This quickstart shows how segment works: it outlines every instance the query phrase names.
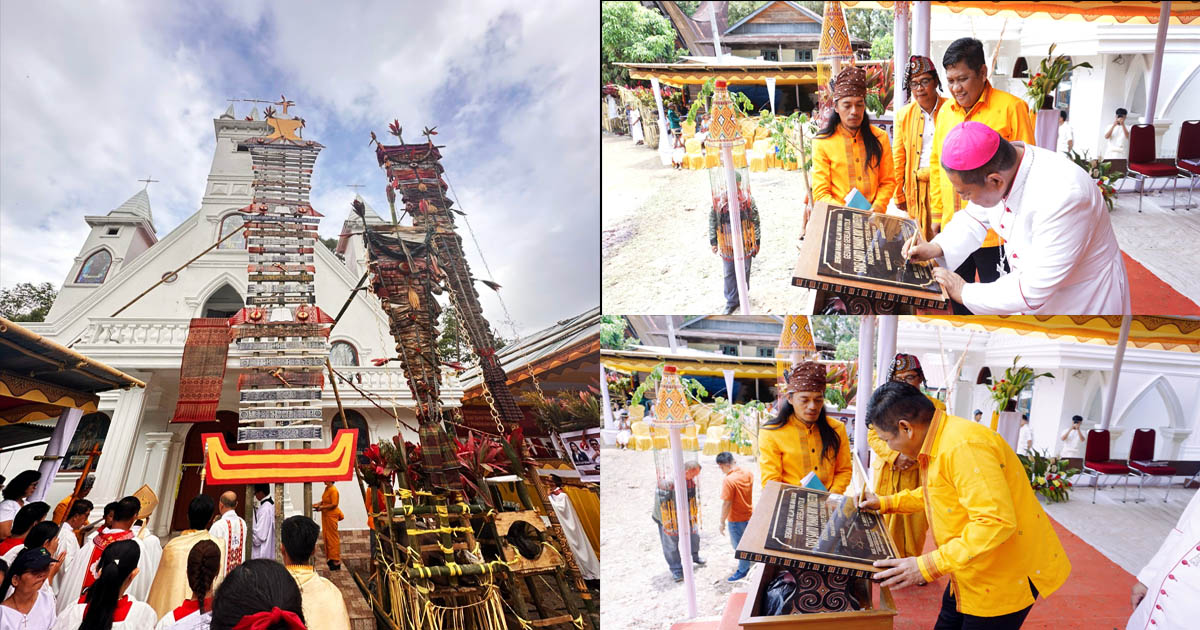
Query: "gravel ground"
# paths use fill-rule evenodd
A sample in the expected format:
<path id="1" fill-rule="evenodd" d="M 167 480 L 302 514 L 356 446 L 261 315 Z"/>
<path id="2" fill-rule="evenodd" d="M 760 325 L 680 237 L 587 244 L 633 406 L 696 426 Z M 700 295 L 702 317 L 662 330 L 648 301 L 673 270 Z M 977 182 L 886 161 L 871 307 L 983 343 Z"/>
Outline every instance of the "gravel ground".
<path id="1" fill-rule="evenodd" d="M 656 151 L 632 144 L 628 137 L 602 134 L 602 208 L 603 312 L 621 314 L 691 314 L 724 312 L 722 260 L 712 252 L 708 240 L 708 214 L 711 203 L 708 171 L 680 170 L 662 166 Z M 811 312 L 812 291 L 791 286 L 791 275 L 798 256 L 805 186 L 799 173 L 772 169 L 765 173 L 751 173 L 751 190 L 760 213 L 763 238 L 759 254 L 753 260 L 750 281 L 751 310 L 755 313 Z"/>
<path id="2" fill-rule="evenodd" d="M 621 451 L 614 448 L 605 448 L 604 492 L 601 513 L 601 549 L 602 565 L 601 622 L 603 627 L 633 630 L 667 630 L 674 623 L 687 619 L 687 598 L 683 583 L 675 583 L 663 557 L 656 524 L 650 517 L 655 476 L 653 452 Z M 699 455 L 701 464 L 700 489 L 701 511 L 700 556 L 708 562 L 705 567 L 694 567 L 699 618 L 720 615 L 730 594 L 748 588 L 748 579 L 732 584 L 725 581 L 737 568 L 728 534 L 721 534 L 718 527 L 721 507 L 720 490 L 723 476 L 713 456 Z M 755 475 L 755 501 L 758 497 L 758 465 L 750 457 L 736 456 L 738 464 Z"/>

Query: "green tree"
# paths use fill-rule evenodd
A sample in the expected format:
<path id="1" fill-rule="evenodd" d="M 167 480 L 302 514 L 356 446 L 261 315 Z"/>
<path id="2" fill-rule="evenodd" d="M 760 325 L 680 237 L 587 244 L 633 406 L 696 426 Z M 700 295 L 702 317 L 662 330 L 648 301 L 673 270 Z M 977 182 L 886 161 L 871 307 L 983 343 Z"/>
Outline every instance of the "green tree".
<path id="1" fill-rule="evenodd" d="M 728 24 L 732 25 L 749 15 L 766 3 L 765 1 L 735 1 L 728 2 Z"/>
<path id="2" fill-rule="evenodd" d="M 859 340 L 856 338 L 847 338 L 838 342 L 835 352 L 835 360 L 848 361 L 857 360 L 859 357 Z"/>
<path id="3" fill-rule="evenodd" d="M 809 317 L 815 339 L 832 345 L 836 348 L 845 340 L 853 340 L 857 343 L 859 332 L 859 325 L 861 318 L 856 316 L 849 316 L 829 315 L 823 316 L 822 315 Z"/>
<path id="4" fill-rule="evenodd" d="M 870 9 L 852 9 L 844 12 L 848 30 L 851 36 L 869 42 L 874 42 L 876 38 L 892 32 L 894 28 L 894 10 Z"/>
<path id="5" fill-rule="evenodd" d="M 628 82 L 628 70 L 613 64 L 620 62 L 670 62 L 686 52 L 675 48 L 676 33 L 670 21 L 660 13 L 646 8 L 635 2 L 606 1 L 601 4 L 601 79 L 603 83 L 624 84 Z"/>
<path id="6" fill-rule="evenodd" d="M 327 238 L 319 239 L 323 245 L 324 245 L 332 252 L 336 253 L 338 239 L 331 237 Z"/>
<path id="7" fill-rule="evenodd" d="M 447 304 L 442 311 L 440 324 L 441 330 L 438 340 L 438 355 L 440 360 L 444 362 L 462 362 L 472 357 L 472 350 L 466 332 L 462 327 L 453 304 Z"/>
<path id="8" fill-rule="evenodd" d="M 639 342 L 636 338 L 630 337 L 626 334 L 627 326 L 626 320 L 622 316 L 604 315 L 601 319 L 600 339 L 602 348 L 613 350 L 624 350 Z"/>
<path id="9" fill-rule="evenodd" d="M 47 282 L 37 284 L 27 283 L 19 283 L 10 289 L 0 289 L 0 315 L 15 322 L 40 322 L 44 320 L 57 295 L 57 291 L 51 283 Z"/>
<path id="10" fill-rule="evenodd" d="M 677 5 L 686 16 L 692 17 L 701 4 L 698 0 L 685 0 L 676 2 Z"/>
<path id="11" fill-rule="evenodd" d="M 894 52 L 894 47 L 893 34 L 889 32 L 874 39 L 871 46 L 871 59 L 882 60 L 892 59 Z"/>

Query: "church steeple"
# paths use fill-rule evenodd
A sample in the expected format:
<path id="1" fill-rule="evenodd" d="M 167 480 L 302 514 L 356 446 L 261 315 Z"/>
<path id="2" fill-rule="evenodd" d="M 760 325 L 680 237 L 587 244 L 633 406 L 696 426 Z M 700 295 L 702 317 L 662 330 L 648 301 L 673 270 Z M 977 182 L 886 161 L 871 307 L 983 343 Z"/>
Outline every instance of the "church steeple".
<path id="1" fill-rule="evenodd" d="M 141 217 L 151 224 L 153 230 L 151 207 L 147 189 L 143 188 L 132 196 L 122 204 L 108 213 L 109 217 L 126 216 Z"/>

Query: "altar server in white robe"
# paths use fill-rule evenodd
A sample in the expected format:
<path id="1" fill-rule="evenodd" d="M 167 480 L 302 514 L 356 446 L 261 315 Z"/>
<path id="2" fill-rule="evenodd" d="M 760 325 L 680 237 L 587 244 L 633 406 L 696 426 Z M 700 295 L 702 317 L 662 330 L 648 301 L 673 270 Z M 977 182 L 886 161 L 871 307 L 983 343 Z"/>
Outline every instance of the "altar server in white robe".
<path id="1" fill-rule="evenodd" d="M 947 134 L 941 152 L 941 163 L 957 193 L 968 204 L 927 244 L 918 232 L 905 247 L 905 256 L 915 262 L 940 259 L 932 274 L 951 297 L 978 315 L 1045 314 L 1085 314 L 1112 315 L 1130 313 L 1130 289 L 1121 254 L 1100 189 L 1085 171 L 1061 154 L 1018 142 L 1009 143 L 991 128 L 979 122 L 969 121 L 958 124 Z M 1002 249 L 1012 271 L 989 283 L 967 283 L 952 271 L 983 242 L 990 227 L 1003 238 Z"/>
<path id="2" fill-rule="evenodd" d="M 1164 541 L 1150 561 L 1137 575 L 1137 580 L 1132 590 L 1132 602 L 1136 609 L 1126 625 L 1126 630 L 1182 630 L 1195 628 L 1200 615 L 1200 491 L 1193 495 L 1177 524 L 1168 532 Z"/>
<path id="3" fill-rule="evenodd" d="M 271 496 L 269 484 L 255 484 L 254 498 L 259 502 L 254 515 L 253 530 L 252 534 L 253 540 L 252 559 L 264 558 L 274 560 L 276 556 L 275 533 L 275 505 Z"/>
<path id="4" fill-rule="evenodd" d="M 135 497 L 130 496 L 122 499 L 117 504 L 111 526 L 90 540 L 74 555 L 66 569 L 66 574 L 61 583 L 58 595 L 58 605 L 60 616 L 72 605 L 78 602 L 85 588 L 90 587 L 99 576 L 101 568 L 99 561 L 105 550 L 113 544 L 123 541 L 133 541 L 138 547 L 137 569 L 126 591 L 130 598 L 140 603 L 146 600 L 161 557 L 161 546 L 157 537 L 145 533 L 139 536 L 130 530 L 141 508 L 140 501 Z M 153 608 L 149 612 L 153 617 Z"/>
<path id="5" fill-rule="evenodd" d="M 57 617 L 54 630 L 76 630 L 80 628 L 97 628 L 111 622 L 111 630 L 153 630 L 158 620 L 152 608 L 147 604 L 131 596 L 130 591 L 142 571 L 145 559 L 142 555 L 143 548 L 136 539 L 116 541 L 106 546 L 95 563 L 97 576 L 82 599 L 77 596 Z"/>
<path id="6" fill-rule="evenodd" d="M 247 543 L 248 533 L 245 521 L 236 514 L 237 496 L 233 491 L 227 491 L 220 496 L 218 503 L 219 519 L 210 527 L 209 532 L 213 538 L 219 541 L 225 554 L 223 571 L 227 574 L 247 559 L 246 554 L 248 547 Z"/>
<path id="7" fill-rule="evenodd" d="M 192 546 L 188 555 L 186 568 L 187 580 L 190 593 L 188 598 L 161 618 L 155 630 L 209 630 L 212 614 L 212 593 L 222 565 L 223 553 L 218 545 L 210 540 L 202 540 Z"/>

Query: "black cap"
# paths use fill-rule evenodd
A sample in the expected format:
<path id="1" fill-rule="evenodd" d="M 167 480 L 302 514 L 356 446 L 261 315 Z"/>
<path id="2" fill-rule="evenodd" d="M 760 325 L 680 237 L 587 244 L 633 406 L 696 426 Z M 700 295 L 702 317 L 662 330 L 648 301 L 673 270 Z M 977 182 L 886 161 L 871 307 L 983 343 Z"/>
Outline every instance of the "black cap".
<path id="1" fill-rule="evenodd" d="M 57 560 L 53 558 L 48 550 L 44 547 L 39 546 L 35 548 L 27 548 L 21 551 L 16 557 L 9 572 L 15 575 L 30 572 L 44 570 Z"/>

